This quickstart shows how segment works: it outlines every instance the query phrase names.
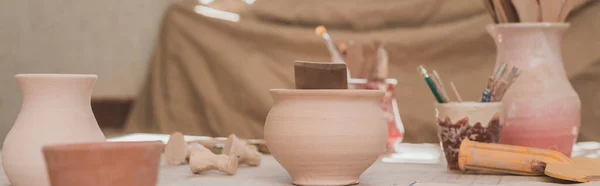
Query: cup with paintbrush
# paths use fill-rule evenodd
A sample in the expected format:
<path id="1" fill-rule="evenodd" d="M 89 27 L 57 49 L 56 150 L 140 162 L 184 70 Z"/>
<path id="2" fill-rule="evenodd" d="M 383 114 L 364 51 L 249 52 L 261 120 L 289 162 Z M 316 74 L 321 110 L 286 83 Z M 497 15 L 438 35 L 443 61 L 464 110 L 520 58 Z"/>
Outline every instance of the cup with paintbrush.
<path id="1" fill-rule="evenodd" d="M 463 140 L 467 139 L 473 141 L 488 143 L 498 143 L 502 126 L 504 121 L 504 117 L 503 113 L 504 109 L 502 102 L 487 102 L 463 101 L 452 81 L 450 84 L 459 101 L 455 102 L 450 100 L 441 79 L 440 75 L 434 70 L 432 74 L 428 73 L 424 66 L 419 66 L 418 70 L 423 76 L 426 83 L 433 95 L 437 103 L 435 103 L 436 117 L 436 123 L 438 127 L 438 135 L 447 164 L 448 169 L 454 170 L 458 170 L 458 151 Z"/>
<path id="2" fill-rule="evenodd" d="M 346 66 L 343 61 L 323 62 L 295 61 L 294 72 L 296 89 L 274 89 L 270 90 L 274 103 L 267 116 L 264 130 L 265 142 L 274 158 L 280 163 L 291 176 L 293 185 L 352 185 L 359 183 L 359 176 L 378 159 L 385 150 L 387 129 L 380 104 L 385 92 L 380 90 L 363 90 L 347 89 L 348 83 L 348 75 Z M 326 39 L 327 46 L 333 46 L 330 39 Z M 327 38 L 331 37 L 327 34 L 323 34 Z"/>

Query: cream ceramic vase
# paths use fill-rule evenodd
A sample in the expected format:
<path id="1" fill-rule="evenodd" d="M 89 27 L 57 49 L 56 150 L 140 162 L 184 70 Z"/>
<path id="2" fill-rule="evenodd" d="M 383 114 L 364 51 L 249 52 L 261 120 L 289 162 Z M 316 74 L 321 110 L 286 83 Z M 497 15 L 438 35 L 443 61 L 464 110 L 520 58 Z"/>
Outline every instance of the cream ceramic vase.
<path id="1" fill-rule="evenodd" d="M 359 176 L 376 161 L 385 150 L 387 135 L 387 126 L 383 111 L 380 107 L 380 102 L 384 95 L 384 91 L 376 90 L 312 90 L 276 89 L 270 91 L 273 98 L 274 104 L 267 117 L 264 132 L 266 144 L 274 157 L 287 171 L 291 176 L 293 184 L 300 185 L 347 185 L 359 183 Z"/>
<path id="2" fill-rule="evenodd" d="M 15 76 L 22 92 L 22 107 L 15 123 L 5 139 L 2 151 L 2 162 L 5 173 L 13 186 L 49 186 L 49 180 L 42 151 L 42 146 L 47 145 L 86 142 L 104 142 L 105 138 L 96 121 L 91 109 L 91 93 L 97 77 L 96 75 L 56 74 L 20 74 Z"/>
<path id="3" fill-rule="evenodd" d="M 563 33 L 570 25 L 562 23 L 520 23 L 518 24 L 505 24 L 491 25 L 487 27 L 497 46 L 497 55 L 496 68 L 503 63 L 507 63 L 509 68 L 513 66 L 522 69 L 519 77 L 505 94 L 502 100 L 505 107 L 506 120 L 500 139 L 500 143 L 556 150 L 568 156 L 571 154 L 572 148 L 577 138 L 580 125 L 581 109 L 579 96 L 575 91 L 569 81 L 564 68 L 561 53 L 561 41 Z"/>

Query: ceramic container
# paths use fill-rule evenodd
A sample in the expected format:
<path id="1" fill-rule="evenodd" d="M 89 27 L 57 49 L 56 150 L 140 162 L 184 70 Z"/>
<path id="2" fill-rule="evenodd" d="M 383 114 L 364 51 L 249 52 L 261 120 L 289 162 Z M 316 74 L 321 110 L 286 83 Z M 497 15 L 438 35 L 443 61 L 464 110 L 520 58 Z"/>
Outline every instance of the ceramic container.
<path id="1" fill-rule="evenodd" d="M 438 135 L 442 149 L 444 153 L 447 164 L 447 169 L 459 170 L 458 160 L 460 147 L 463 140 L 468 139 L 472 141 L 490 143 L 498 143 L 500 138 L 501 130 L 504 121 L 503 116 L 504 109 L 502 102 L 452 102 L 448 103 L 436 104 L 436 117 L 438 129 Z"/>
<path id="2" fill-rule="evenodd" d="M 96 80 L 97 75 L 57 74 L 20 74 L 15 76 L 22 92 L 22 105 L 21 110 L 11 130 L 5 139 L 2 151 L 2 165 L 7 176 L 13 186 L 44 186 L 49 185 L 46 169 L 41 149 L 43 145 L 54 144 L 88 142 L 104 142 L 105 138 L 96 121 L 91 109 L 90 99 L 92 90 Z"/>
<path id="3" fill-rule="evenodd" d="M 155 142 L 108 142 L 53 145 L 43 147 L 43 152 L 47 166 L 51 185 L 56 186 L 145 186 L 153 186 L 157 184 L 161 153 L 164 147 L 163 143 L 157 141 Z"/>
<path id="4" fill-rule="evenodd" d="M 519 77 L 505 94 L 502 100 L 505 106 L 506 122 L 501 135 L 500 143 L 507 144 L 555 150 L 569 156 L 573 145 L 577 138 L 579 131 L 581 115 L 581 105 L 579 97 L 568 80 L 563 64 L 561 53 L 561 42 L 564 31 L 568 28 L 570 24 L 558 23 L 520 23 L 516 24 L 499 24 L 487 26 L 489 32 L 494 38 L 497 48 L 496 68 L 503 63 L 507 63 L 509 68 L 513 66 L 520 68 L 521 72 Z"/>
<path id="5" fill-rule="evenodd" d="M 366 169 L 372 165 L 385 150 L 387 135 L 386 119 L 380 105 L 385 92 L 380 90 L 312 90 L 276 89 L 270 91 L 273 98 L 274 104 L 266 119 L 264 135 L 266 143 L 272 155 L 287 171 L 291 176 L 293 184 L 300 185 L 347 185 L 359 183 L 359 177 Z"/>

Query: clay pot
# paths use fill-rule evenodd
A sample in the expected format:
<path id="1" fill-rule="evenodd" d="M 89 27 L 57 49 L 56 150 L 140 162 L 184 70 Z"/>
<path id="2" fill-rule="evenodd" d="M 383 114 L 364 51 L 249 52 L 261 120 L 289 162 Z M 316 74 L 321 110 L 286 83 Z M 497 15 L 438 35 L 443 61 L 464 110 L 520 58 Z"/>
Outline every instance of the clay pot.
<path id="1" fill-rule="evenodd" d="M 43 151 L 47 166 L 51 184 L 54 186 L 127 186 L 155 186 L 157 182 L 161 153 L 164 147 L 163 143 L 159 142 L 103 142 L 99 143 L 85 143 L 44 146 Z"/>
<path id="2" fill-rule="evenodd" d="M 264 135 L 266 143 L 272 155 L 287 171 L 291 175 L 293 184 L 300 185 L 347 185 L 359 183 L 359 177 L 366 169 L 372 165 L 385 150 L 387 135 L 387 127 L 383 112 L 380 107 L 380 102 L 384 95 L 384 91 L 376 90 L 296 90 L 276 89 L 270 91 L 275 102 L 266 119 Z"/>
<path id="3" fill-rule="evenodd" d="M 501 134 L 500 143 L 505 144 L 547 149 L 558 151 L 570 157 L 574 143 L 577 138 L 581 121 L 581 103 L 578 95 L 573 88 L 565 71 L 561 53 L 561 42 L 563 33 L 567 30 L 570 24 L 558 23 L 520 23 L 516 24 L 501 24 L 489 25 L 487 29 L 494 39 L 497 47 L 496 69 L 503 63 L 520 68 L 521 72 L 518 78 L 507 91 L 502 100 L 505 107 L 506 121 Z"/>
<path id="4" fill-rule="evenodd" d="M 20 74 L 15 76 L 20 87 L 23 99 L 21 110 L 11 130 L 5 139 L 2 151 L 2 163 L 5 172 L 12 185 L 18 186 L 25 185 L 45 186 L 49 185 L 46 169 L 41 149 L 43 145 L 88 142 L 104 142 L 105 138 L 96 121 L 91 109 L 90 100 L 93 87 L 97 78 L 97 75 L 57 74 Z"/>

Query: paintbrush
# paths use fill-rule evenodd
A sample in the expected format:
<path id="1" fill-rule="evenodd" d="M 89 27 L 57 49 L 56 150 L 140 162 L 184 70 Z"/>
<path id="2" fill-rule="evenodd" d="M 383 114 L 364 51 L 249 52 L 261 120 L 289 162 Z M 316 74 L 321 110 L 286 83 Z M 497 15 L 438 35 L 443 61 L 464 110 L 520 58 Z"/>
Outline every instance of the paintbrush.
<path id="1" fill-rule="evenodd" d="M 419 72 L 423 75 L 425 81 L 435 98 L 438 103 L 444 103 L 444 101 L 440 95 L 440 94 L 437 89 L 435 84 L 434 83 L 431 79 L 425 68 L 421 65 L 418 68 Z"/>
<path id="2" fill-rule="evenodd" d="M 569 14 L 575 7 L 583 2 L 583 0 L 567 0 L 564 2 L 559 14 L 559 22 L 564 22 Z"/>
<path id="3" fill-rule="evenodd" d="M 565 0 L 539 0 L 540 8 L 541 10 L 542 22 L 560 22 L 559 19 L 560 13 L 563 6 Z"/>
<path id="4" fill-rule="evenodd" d="M 520 69 L 515 67 L 513 67 L 505 80 L 502 80 L 498 82 L 492 96 L 494 101 L 501 101 L 501 100 L 505 93 L 508 89 L 514 82 L 519 75 L 520 73 Z"/>
<path id="5" fill-rule="evenodd" d="M 331 37 L 328 33 L 326 29 L 323 25 L 321 25 L 317 27 L 316 26 L 315 31 L 316 35 L 323 38 L 325 42 L 326 46 L 330 53 L 332 57 L 333 62 L 336 63 L 345 63 L 345 62 L 342 57 L 338 50 L 337 50 Z"/>
<path id="6" fill-rule="evenodd" d="M 540 18 L 539 17 L 539 5 L 536 0 L 512 0 L 513 5 L 514 5 L 518 15 L 520 22 L 539 22 Z"/>
<path id="7" fill-rule="evenodd" d="M 438 71 L 433 70 L 432 73 L 433 74 L 432 79 L 433 79 L 437 89 L 440 93 L 444 102 L 449 102 L 449 98 L 443 83 L 442 80 L 437 72 Z"/>
<path id="8" fill-rule="evenodd" d="M 493 75 L 488 78 L 488 82 L 482 94 L 481 102 L 490 102 L 492 99 L 492 92 L 494 92 L 494 88 L 496 87 L 497 82 L 504 74 L 507 64 L 503 63 L 494 73 Z"/>

